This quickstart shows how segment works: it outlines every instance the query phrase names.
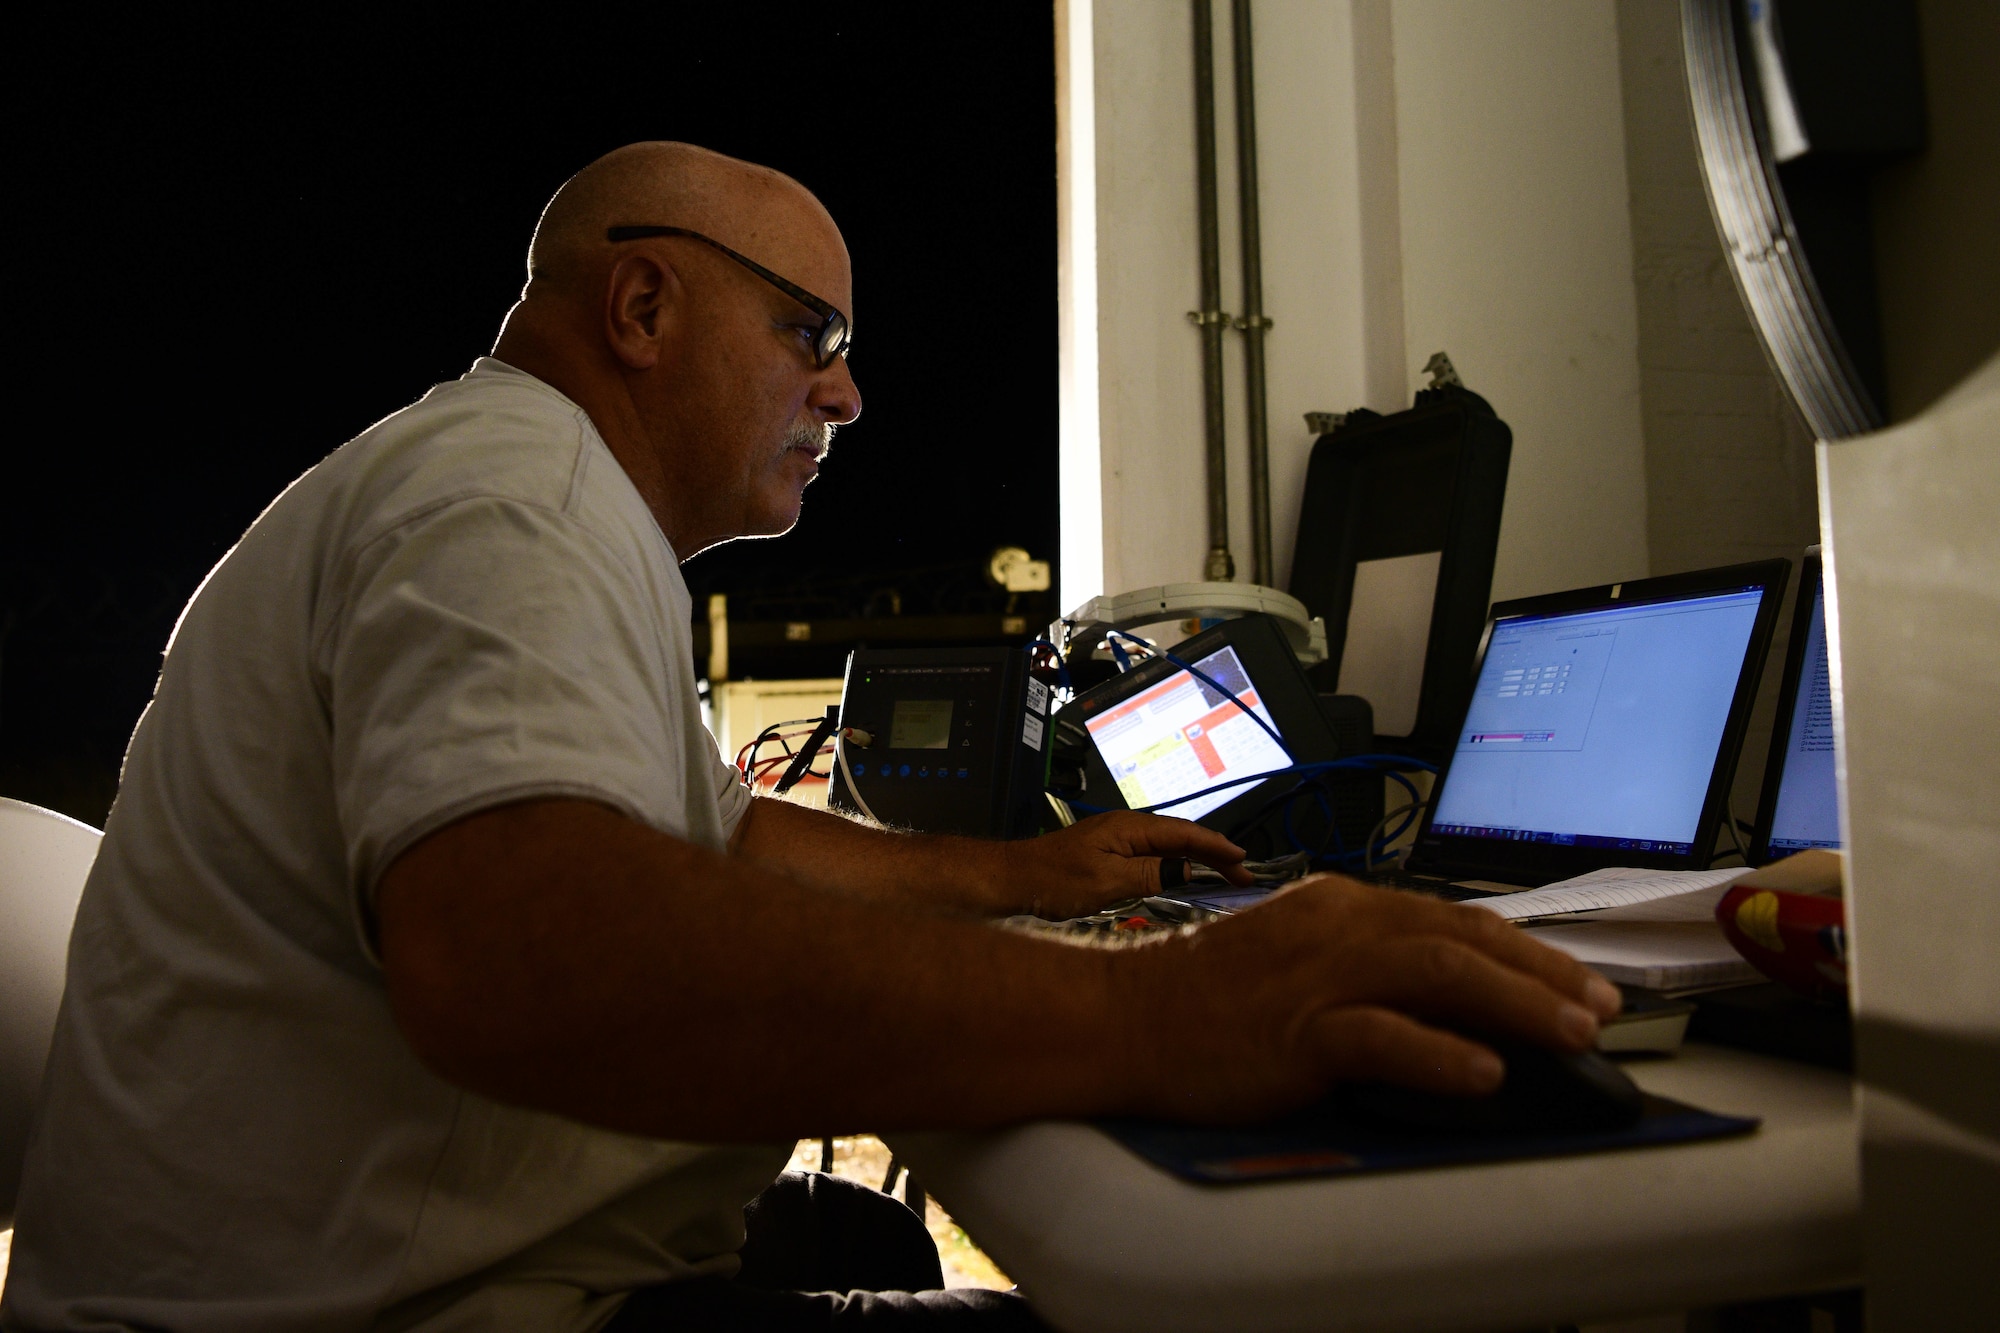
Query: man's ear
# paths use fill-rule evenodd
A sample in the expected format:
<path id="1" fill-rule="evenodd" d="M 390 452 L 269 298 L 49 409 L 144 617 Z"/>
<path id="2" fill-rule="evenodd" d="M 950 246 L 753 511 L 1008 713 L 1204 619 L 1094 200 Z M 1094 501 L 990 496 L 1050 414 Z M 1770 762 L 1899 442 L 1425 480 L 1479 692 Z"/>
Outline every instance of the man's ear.
<path id="1" fill-rule="evenodd" d="M 624 365 L 633 370 L 651 369 L 663 358 L 666 341 L 684 297 L 684 290 L 673 268 L 646 254 L 631 254 L 619 260 L 610 274 L 605 315 L 605 332 L 610 349 Z"/>

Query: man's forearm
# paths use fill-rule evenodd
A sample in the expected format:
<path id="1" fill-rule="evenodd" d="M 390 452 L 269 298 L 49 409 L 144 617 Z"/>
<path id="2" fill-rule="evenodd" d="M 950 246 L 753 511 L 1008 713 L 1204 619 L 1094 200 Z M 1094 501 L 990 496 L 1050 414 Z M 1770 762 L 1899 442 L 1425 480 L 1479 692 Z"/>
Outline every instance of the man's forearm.
<path id="1" fill-rule="evenodd" d="M 1243 850 L 1218 833 L 1187 821 L 1131 812 L 1103 813 L 1046 836 L 1006 842 L 898 833 L 777 801 L 757 800 L 740 825 L 731 850 L 741 858 L 797 881 L 879 902 L 988 915 L 1023 913 L 1059 918 L 1097 911 L 1111 903 L 1160 892 L 1163 859 L 1189 858 L 1216 869 L 1236 883 L 1250 882 L 1242 866 Z"/>
<path id="2" fill-rule="evenodd" d="M 888 830 L 787 801 L 755 797 L 730 843 L 732 852 L 749 863 L 808 884 L 883 903 L 926 906 L 982 914 L 1004 914 L 1022 907 L 1023 887 L 1010 882 L 1006 844 L 973 839 Z"/>
<path id="3" fill-rule="evenodd" d="M 1048 1113 L 1084 1114 L 1128 1111 L 1145 1078 L 1113 1066 L 1122 1035 L 1143 1019 L 1145 997 L 1113 978 L 1120 956 L 812 888 L 666 836 L 588 802 L 548 801 L 487 812 L 431 836 L 393 865 L 380 886 L 381 939 L 392 1004 L 413 1047 L 445 1077 L 499 1100 L 531 1105 L 631 1133 L 702 1140 L 763 1140 L 867 1128 L 981 1126 Z M 853 835 L 896 840 L 858 827 Z"/>
<path id="4" fill-rule="evenodd" d="M 430 835 L 397 860 L 379 883 L 380 944 L 391 1009 L 415 1052 L 442 1076 L 480 1094 L 640 1135 L 712 1141 L 764 1141 L 858 1129 L 981 1127 L 1046 1115 L 1152 1114 L 1202 1120 L 1235 1120 L 1293 1109 L 1337 1078 L 1384 1079 L 1445 1092 L 1490 1091 L 1502 1076 L 1499 1059 L 1462 1033 L 1514 1037 L 1582 1051 L 1620 998 L 1602 979 L 1488 912 L 1325 877 L 1273 895 L 1270 902 L 1194 932 L 1124 949 L 1094 949 L 814 888 L 668 836 L 591 802 L 550 800 L 485 811 Z M 1099 843 L 1142 842 L 1163 822 L 1134 815 Z M 1059 844 L 1083 825 L 1037 842 Z"/>

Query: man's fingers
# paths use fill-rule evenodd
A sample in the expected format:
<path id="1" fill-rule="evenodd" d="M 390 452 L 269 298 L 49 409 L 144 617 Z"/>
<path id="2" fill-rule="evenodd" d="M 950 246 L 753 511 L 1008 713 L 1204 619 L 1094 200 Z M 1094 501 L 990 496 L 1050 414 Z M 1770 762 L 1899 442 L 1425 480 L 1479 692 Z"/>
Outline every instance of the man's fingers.
<path id="1" fill-rule="evenodd" d="M 1607 1021 L 1622 1012 L 1625 1006 L 1625 997 L 1618 987 L 1593 969 L 1585 968 L 1589 975 L 1586 985 L 1586 1004 L 1601 1021 Z"/>
<path id="2" fill-rule="evenodd" d="M 1614 1016 L 1622 1007 L 1622 997 L 1617 989 L 1591 969 L 1571 957 L 1532 938 L 1532 934 L 1482 908 L 1393 890 L 1374 890 L 1379 896 L 1368 900 L 1378 910 L 1391 911 L 1414 926 L 1421 925 L 1466 944 L 1519 971 L 1524 972 L 1585 1007 L 1600 1019 Z"/>
<path id="3" fill-rule="evenodd" d="M 1252 878 L 1242 867 L 1246 851 L 1219 833 L 1189 821 L 1161 816 L 1122 812 L 1100 816 L 1077 827 L 1087 827 L 1101 819 L 1101 843 L 1109 849 L 1130 857 L 1187 857 L 1215 869 L 1237 884 L 1248 884 Z M 1157 862 L 1148 869 L 1155 885 L 1159 884 Z"/>
<path id="4" fill-rule="evenodd" d="M 1382 941 L 1370 960 L 1373 981 L 1366 998 L 1458 1027 L 1519 1037 L 1544 1045 L 1576 1052 L 1589 1048 L 1598 1036 L 1598 1016 L 1575 999 L 1555 991 L 1538 977 L 1516 969 L 1463 942 L 1438 935 L 1421 935 Z"/>
<path id="5" fill-rule="evenodd" d="M 1314 1022 L 1313 1042 L 1339 1079 L 1355 1081 L 1384 1082 L 1430 1091 L 1458 1095 L 1480 1095 L 1496 1091 L 1504 1077 L 1504 1065 L 1494 1052 L 1472 1040 L 1434 1028 L 1388 1009 L 1363 1005 L 1332 1010 Z"/>
<path id="6" fill-rule="evenodd" d="M 1470 943 L 1509 966 L 1533 976 L 1554 989 L 1579 1001 L 1601 1019 L 1608 1019 L 1620 1012 L 1624 1000 L 1617 988 L 1592 969 L 1566 953 L 1535 940 L 1531 932 L 1476 907 L 1446 904 L 1460 909 L 1453 916 L 1471 931 Z"/>

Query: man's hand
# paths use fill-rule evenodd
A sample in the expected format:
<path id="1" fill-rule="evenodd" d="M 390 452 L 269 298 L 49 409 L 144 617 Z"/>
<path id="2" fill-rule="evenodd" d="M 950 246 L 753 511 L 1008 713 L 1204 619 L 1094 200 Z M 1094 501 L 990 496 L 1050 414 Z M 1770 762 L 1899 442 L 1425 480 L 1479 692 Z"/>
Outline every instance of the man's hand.
<path id="1" fill-rule="evenodd" d="M 1243 850 L 1215 832 L 1181 819 L 1129 812 L 1104 813 L 1043 837 L 1010 842 L 888 831 L 784 801 L 758 798 L 740 824 L 730 850 L 750 864 L 810 884 L 885 903 L 990 916 L 1032 913 L 1060 919 L 1097 911 L 1110 904 L 1159 892 L 1162 858 L 1187 858 L 1213 867 L 1236 883 L 1248 884 Z"/>
<path id="2" fill-rule="evenodd" d="M 982 1127 L 1037 1117 L 1142 1114 L 1212 1122 L 1257 1119 L 1300 1106 L 1341 1078 L 1385 1079 L 1443 1091 L 1486 1092 L 1500 1079 L 1498 1061 L 1472 1038 L 1506 1035 L 1572 1050 L 1587 1046 L 1618 996 L 1585 968 L 1487 912 L 1320 876 L 1236 917 L 1130 948 L 1093 948 L 852 891 L 834 892 L 671 837 L 588 801 L 542 800 L 484 810 L 421 839 L 384 873 L 377 895 L 383 975 L 394 1017 L 415 1052 L 441 1076 L 490 1098 L 544 1109 L 623 1132 L 696 1141 L 771 1141 L 864 1129 Z M 1049 875 L 1082 898 L 1146 888 L 1156 852 L 1226 859 L 1235 849 L 1192 824 L 1119 814 L 1026 845 L 935 839 L 936 846 L 1000 849 L 1025 874 L 1050 855 Z M 827 1054 L 825 1032 L 874 1055 L 859 1063 Z M 848 826 L 867 849 L 920 841 Z M 765 832 L 818 826 L 778 819 Z"/>
<path id="3" fill-rule="evenodd" d="M 1599 1021 L 1619 1012 L 1619 992 L 1590 969 L 1487 911 L 1320 875 L 1286 890 L 1248 911 L 1149 948 L 1131 950 L 1130 961 L 1147 969 L 1153 1005 L 1144 1046 L 1159 1052 L 1149 1111 L 1176 1119 L 1227 1121 L 1266 1115 L 1304 1104 L 1338 1080 L 1378 1080 L 1464 1096 L 1492 1092 L 1504 1076 L 1500 1059 L 1476 1038 L 1511 1037 L 1562 1050 L 1583 1051 L 1595 1041 Z"/>
<path id="4" fill-rule="evenodd" d="M 1243 868 L 1244 850 L 1214 831 L 1186 820 L 1133 812 L 1111 812 L 1091 817 L 1061 831 L 1005 845 L 1004 873 L 1018 896 L 1018 910 L 1056 919 L 1085 915 L 1117 902 L 1159 893 L 1163 858 L 1187 858 L 1215 869 L 1235 884 L 1249 885 L 1252 876 Z"/>

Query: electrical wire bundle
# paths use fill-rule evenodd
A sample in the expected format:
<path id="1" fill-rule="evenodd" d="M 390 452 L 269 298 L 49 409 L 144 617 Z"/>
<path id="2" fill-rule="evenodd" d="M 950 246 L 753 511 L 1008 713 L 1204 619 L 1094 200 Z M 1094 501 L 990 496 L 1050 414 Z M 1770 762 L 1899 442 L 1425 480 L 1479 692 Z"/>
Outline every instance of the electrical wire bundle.
<path id="1" fill-rule="evenodd" d="M 1284 767 L 1231 779 L 1166 802 L 1139 808 L 1140 812 L 1171 812 L 1173 808 L 1201 797 L 1290 775 L 1298 780 L 1264 802 L 1228 836 L 1237 837 L 1278 811 L 1291 854 L 1281 858 L 1290 876 L 1315 868 L 1368 872 L 1418 821 L 1429 804 L 1407 774 L 1414 771 L 1435 772 L 1434 766 L 1407 756 L 1376 752 L 1302 764 L 1272 725 L 1228 687 L 1196 667 L 1144 638 L 1114 630 L 1107 633 L 1107 645 L 1122 672 L 1132 667 L 1132 648 L 1148 657 L 1160 657 L 1216 692 L 1262 729 L 1290 762 Z M 810 767 L 832 741 L 834 765 L 844 772 L 848 793 L 865 816 L 873 818 L 849 770 L 847 752 L 851 746 L 868 747 L 874 738 L 859 729 L 840 727 L 838 709 L 829 709 L 825 717 L 787 720 L 769 725 L 739 751 L 734 764 L 751 787 L 781 794 L 806 777 L 825 782 L 831 777 Z M 1333 779 L 1360 774 L 1374 774 L 1400 785 L 1410 798 L 1378 819 L 1357 849 L 1345 846 L 1333 808 Z M 1063 695 L 1074 694 L 1062 649 L 1044 638 L 1027 644 L 1031 670 L 1056 670 Z M 1297 833 L 1297 803 L 1309 797 L 1317 804 L 1327 832 L 1316 843 L 1308 846 Z M 1104 813 L 1107 809 L 1047 792 L 1046 797 L 1063 827 L 1074 823 L 1078 813 Z M 775 742 L 782 752 L 765 758 L 762 748 Z"/>
<path id="2" fill-rule="evenodd" d="M 1026 644 L 1026 650 L 1030 656 L 1029 669 L 1031 673 L 1040 670 L 1052 670 L 1057 673 L 1060 689 L 1067 695 L 1073 689 L 1068 666 L 1061 648 L 1048 639 L 1039 637 Z"/>
<path id="3" fill-rule="evenodd" d="M 793 741 L 807 741 L 808 765 L 822 746 L 809 743 L 823 722 L 820 717 L 774 722 L 738 750 L 734 765 L 753 791 L 762 790 L 781 791 L 780 784 L 788 774 L 787 767 L 801 756 L 792 747 Z M 826 782 L 831 775 L 808 768 L 799 777 Z M 764 746 L 774 743 L 781 747 L 782 753 L 765 757 L 759 755 Z"/>

